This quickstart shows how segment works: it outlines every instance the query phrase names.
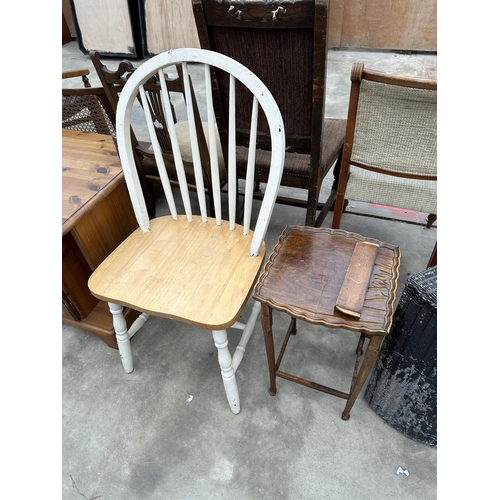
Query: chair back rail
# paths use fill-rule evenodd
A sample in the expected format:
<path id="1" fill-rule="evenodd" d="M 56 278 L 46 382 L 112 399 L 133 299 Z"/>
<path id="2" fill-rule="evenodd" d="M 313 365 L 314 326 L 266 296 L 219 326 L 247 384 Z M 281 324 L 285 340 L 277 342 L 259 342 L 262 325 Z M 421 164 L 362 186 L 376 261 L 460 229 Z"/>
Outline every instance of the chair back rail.
<path id="1" fill-rule="evenodd" d="M 224 55 L 207 50 L 186 48 L 173 50 L 158 55 L 147 61 L 132 73 L 123 87 L 117 109 L 117 126 L 118 146 L 136 217 L 142 231 L 149 231 L 149 219 L 133 158 L 133 150 L 130 133 L 131 116 L 133 104 L 139 95 L 145 97 L 145 84 L 156 74 L 162 88 L 164 111 L 182 196 L 183 208 L 188 220 L 192 220 L 192 212 L 184 171 L 185 167 L 181 157 L 172 115 L 169 104 L 164 75 L 165 68 L 181 64 L 182 70 L 197 192 L 202 221 L 209 222 L 205 200 L 205 187 L 201 164 L 198 135 L 199 131 L 196 125 L 195 112 L 196 101 L 190 89 L 189 71 L 191 65 L 203 65 L 204 81 L 208 119 L 209 153 L 212 179 L 217 176 L 219 169 L 215 138 L 217 125 L 213 108 L 213 98 L 210 74 L 212 68 L 229 74 L 229 92 L 227 108 L 229 112 L 229 124 L 227 138 L 228 163 L 228 200 L 229 226 L 233 231 L 236 227 L 236 120 L 240 107 L 236 82 L 239 82 L 253 94 L 253 112 L 249 119 L 248 128 L 251 132 L 255 150 L 258 111 L 262 109 L 269 128 L 272 150 L 269 183 L 255 225 L 250 254 L 257 256 L 268 227 L 270 215 L 275 202 L 282 173 L 285 147 L 284 127 L 280 111 L 271 93 L 258 77 L 241 64 Z M 155 133 L 153 118 L 146 105 L 144 110 L 154 154 L 157 163 L 171 216 L 176 220 L 179 211 L 171 189 L 167 171 L 164 164 L 161 148 Z M 210 187 L 215 191 L 216 216 L 214 222 L 221 226 L 222 205 L 219 182 Z M 247 201 L 245 205 L 243 232 L 248 235 L 250 228 L 252 203 Z M 250 158 L 248 168 L 254 169 Z"/>

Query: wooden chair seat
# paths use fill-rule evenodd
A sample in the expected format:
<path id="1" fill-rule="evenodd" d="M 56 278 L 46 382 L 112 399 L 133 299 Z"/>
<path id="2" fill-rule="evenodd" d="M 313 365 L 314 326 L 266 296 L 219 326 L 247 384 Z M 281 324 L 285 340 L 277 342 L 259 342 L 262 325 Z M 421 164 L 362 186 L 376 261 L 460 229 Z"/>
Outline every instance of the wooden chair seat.
<path id="1" fill-rule="evenodd" d="M 151 230 L 144 233 L 139 229 L 133 233 L 102 263 L 89 280 L 89 286 L 95 296 L 105 301 L 112 301 L 119 297 L 122 304 L 133 305 L 134 309 L 153 315 L 182 321 L 206 329 L 225 329 L 232 325 L 239 316 L 247 300 L 265 255 L 264 246 L 258 257 L 250 257 L 250 247 L 253 231 L 244 236 L 242 226 L 236 226 L 235 230 L 229 231 L 229 222 L 225 221 L 219 227 L 212 218 L 205 223 L 198 215 L 189 223 L 184 215 L 175 220 L 168 216 L 150 220 Z"/>
<path id="2" fill-rule="evenodd" d="M 104 90 L 102 87 L 91 87 L 89 83 L 82 88 L 62 88 L 62 128 L 84 132 L 110 135 L 116 139 L 116 133 L 112 117 L 111 106 Z M 83 74 L 86 78 L 88 71 L 83 72 L 74 71 L 72 72 L 63 72 L 63 78 L 67 78 Z"/>
<path id="3" fill-rule="evenodd" d="M 345 135 L 346 123 L 346 119 L 325 119 L 324 124 L 324 132 L 319 177 L 322 181 L 330 169 L 332 164 L 338 156 L 343 145 L 343 140 Z M 286 168 L 283 173 L 282 180 L 282 185 L 292 187 L 307 189 L 310 183 L 311 173 L 311 154 L 292 153 L 286 152 L 285 157 Z M 259 148 L 256 153 L 256 163 L 255 182 L 267 182 L 269 171 L 269 166 L 270 152 Z M 246 166 L 248 151 L 246 147 L 239 146 L 237 149 L 237 162 L 238 176 L 245 179 L 246 173 Z"/>

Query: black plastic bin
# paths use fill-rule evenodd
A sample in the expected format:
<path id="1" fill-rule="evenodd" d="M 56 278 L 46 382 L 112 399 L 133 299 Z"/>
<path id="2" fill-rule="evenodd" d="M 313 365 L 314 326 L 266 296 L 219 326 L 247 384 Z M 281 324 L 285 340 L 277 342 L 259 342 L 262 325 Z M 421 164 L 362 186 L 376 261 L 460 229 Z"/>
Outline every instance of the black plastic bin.
<path id="1" fill-rule="evenodd" d="M 367 384 L 364 397 L 373 410 L 390 425 L 411 439 L 437 448 L 437 267 L 433 267 L 422 272 L 409 277 L 396 310 L 392 329 L 381 349 L 378 359 Z"/>

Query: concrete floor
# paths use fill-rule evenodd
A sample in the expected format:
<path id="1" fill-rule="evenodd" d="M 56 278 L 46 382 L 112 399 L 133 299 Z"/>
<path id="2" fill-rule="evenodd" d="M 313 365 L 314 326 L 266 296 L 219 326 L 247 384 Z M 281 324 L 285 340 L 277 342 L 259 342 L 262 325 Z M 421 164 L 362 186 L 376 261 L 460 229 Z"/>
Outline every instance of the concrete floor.
<path id="1" fill-rule="evenodd" d="M 86 331 L 62 324 L 62 499 L 144 500 L 169 499 L 176 500 L 230 498 L 249 500 L 276 499 L 397 499 L 414 500 L 432 499 L 437 497 L 437 450 L 407 438 L 378 417 L 360 394 L 347 423 L 340 418 L 345 401 L 278 378 L 278 395 L 270 397 L 265 349 L 259 321 L 237 374 L 242 406 L 239 416 L 230 412 L 222 385 L 212 334 L 165 319 L 151 318 L 132 341 L 135 369 L 131 375 L 124 372 L 117 352 Z M 282 367 L 324 384 L 348 391 L 357 336 L 345 330 L 328 330 L 300 322 L 300 334 L 287 351 L 291 364 Z M 365 215 L 345 214 L 341 228 L 400 245 L 402 253 L 398 298 L 409 275 L 424 270 L 437 237 L 437 227 L 423 228 L 421 214 L 397 213 L 398 220 L 378 219 L 370 215 L 395 216 L 363 205 L 349 208 Z M 436 55 L 331 50 L 329 54 L 327 116 L 346 117 L 351 63 L 362 60 L 368 67 L 382 71 L 436 77 Z M 266 239 L 269 253 L 285 224 L 302 224 L 306 213 L 302 209 L 276 205 Z M 90 60 L 73 42 L 62 47 L 62 69 L 92 67 Z M 285 315 L 276 314 L 274 326 L 278 342 L 287 324 Z M 233 351 L 239 335 L 230 336 L 230 347 Z M 409 470 L 409 476 L 396 474 L 398 467 Z M 90 79 L 95 87 L 99 83 L 93 70 Z M 105 59 L 113 69 L 116 59 Z M 331 214 L 323 226 L 330 227 Z"/>

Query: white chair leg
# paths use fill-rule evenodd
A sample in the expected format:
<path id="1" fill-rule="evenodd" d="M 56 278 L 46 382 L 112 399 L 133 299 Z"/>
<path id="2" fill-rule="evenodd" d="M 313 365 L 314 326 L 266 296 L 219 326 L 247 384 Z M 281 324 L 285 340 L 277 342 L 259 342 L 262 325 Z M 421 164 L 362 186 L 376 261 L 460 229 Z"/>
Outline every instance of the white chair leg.
<path id="1" fill-rule="evenodd" d="M 256 322 L 261 310 L 261 302 L 255 301 L 249 318 L 247 322 L 244 326 L 242 336 L 239 344 L 234 352 L 232 364 L 235 371 L 236 372 L 243 357 L 245 352 L 246 346 L 254 330 Z"/>
<path id="2" fill-rule="evenodd" d="M 143 313 L 139 315 L 139 316 L 130 327 L 128 330 L 128 335 L 130 340 L 134 336 L 145 323 L 149 317 L 151 315 L 144 313 Z"/>
<path id="3" fill-rule="evenodd" d="M 130 373 L 134 370 L 130 339 L 128 334 L 126 321 L 123 314 L 123 307 L 113 303 L 108 303 L 111 312 L 113 316 L 113 324 L 117 340 L 118 347 L 123 366 L 126 373 Z"/>
<path id="4" fill-rule="evenodd" d="M 240 411 L 240 405 L 238 389 L 236 381 L 235 374 L 232 364 L 232 357 L 230 354 L 228 347 L 227 331 L 225 330 L 212 331 L 215 346 L 218 348 L 218 358 L 221 370 L 222 378 L 228 402 L 231 410 L 234 414 L 238 414 Z"/>

